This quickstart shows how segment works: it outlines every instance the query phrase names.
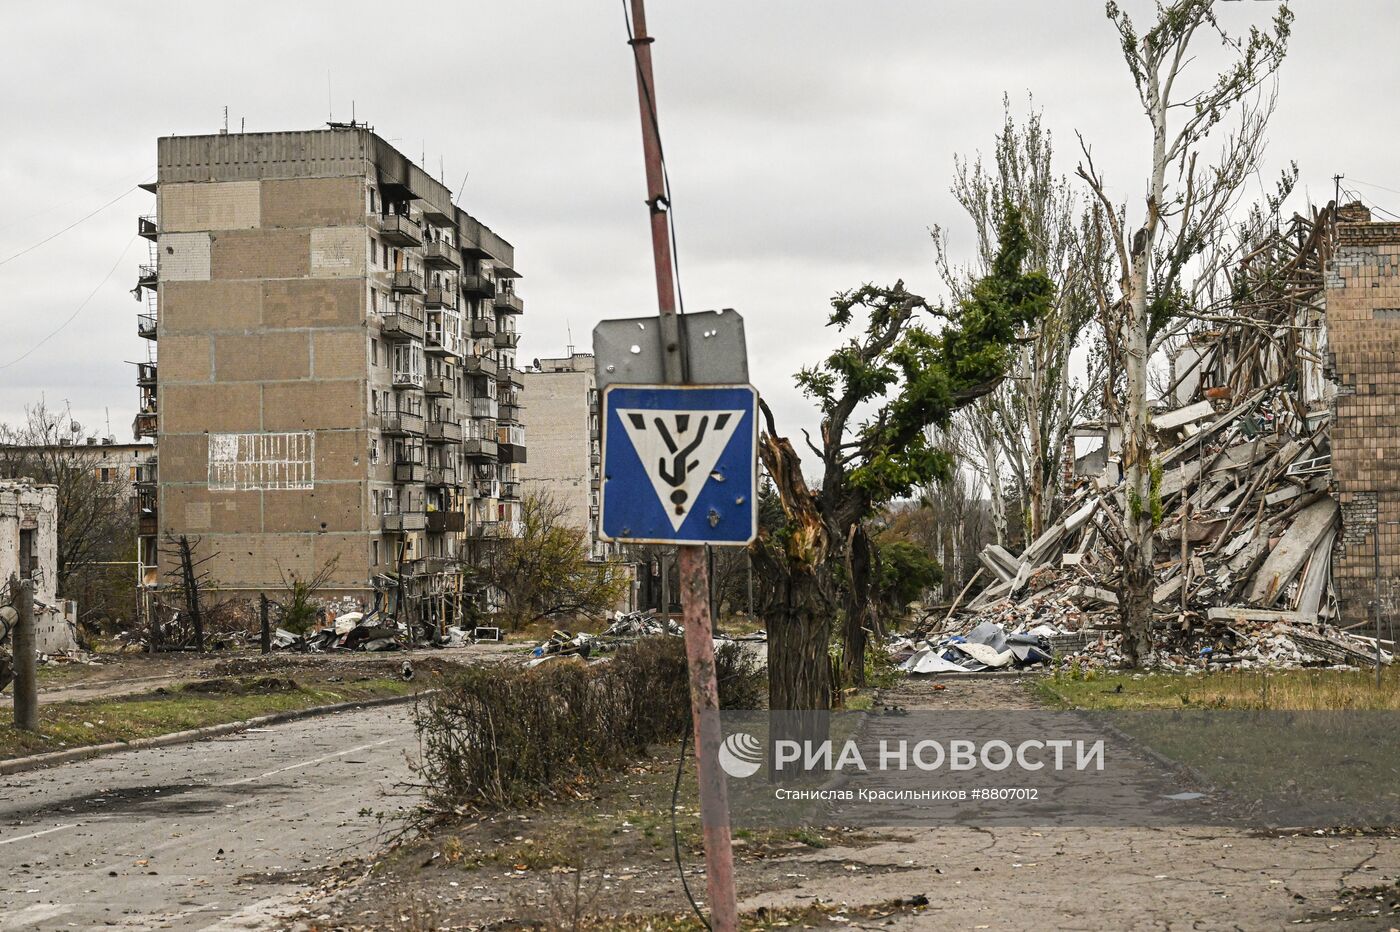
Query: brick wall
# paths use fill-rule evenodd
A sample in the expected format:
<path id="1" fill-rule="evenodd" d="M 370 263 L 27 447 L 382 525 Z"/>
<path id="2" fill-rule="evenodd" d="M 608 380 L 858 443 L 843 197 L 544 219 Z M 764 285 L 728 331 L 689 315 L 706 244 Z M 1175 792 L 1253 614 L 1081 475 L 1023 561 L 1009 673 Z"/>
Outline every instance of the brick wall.
<path id="1" fill-rule="evenodd" d="M 1327 270 L 1327 321 L 1329 346 L 1339 384 L 1331 433 L 1334 490 L 1342 507 L 1343 529 L 1334 557 L 1333 572 L 1345 622 L 1365 620 L 1376 591 L 1378 564 L 1382 589 L 1400 576 L 1400 364 L 1400 223 L 1369 223 L 1365 210 L 1344 209 L 1338 229 L 1338 249 Z"/>

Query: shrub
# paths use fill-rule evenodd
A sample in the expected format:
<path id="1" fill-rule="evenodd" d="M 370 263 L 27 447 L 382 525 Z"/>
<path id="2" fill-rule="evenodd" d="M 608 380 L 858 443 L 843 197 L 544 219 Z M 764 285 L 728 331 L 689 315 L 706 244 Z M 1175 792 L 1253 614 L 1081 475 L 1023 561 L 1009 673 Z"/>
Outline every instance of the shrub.
<path id="1" fill-rule="evenodd" d="M 591 665 L 561 659 L 533 668 L 499 665 L 470 667 L 437 692 L 419 702 L 414 713 L 422 751 L 418 772 L 424 781 L 429 809 L 439 812 L 515 806 L 527 803 L 568 781 L 620 769 L 652 743 L 676 740 L 689 728 L 691 716 L 684 644 L 680 638 L 655 636 L 621 648 L 608 662 Z M 758 663 L 741 645 L 728 644 L 715 653 L 722 708 L 756 708 L 767 690 Z"/>

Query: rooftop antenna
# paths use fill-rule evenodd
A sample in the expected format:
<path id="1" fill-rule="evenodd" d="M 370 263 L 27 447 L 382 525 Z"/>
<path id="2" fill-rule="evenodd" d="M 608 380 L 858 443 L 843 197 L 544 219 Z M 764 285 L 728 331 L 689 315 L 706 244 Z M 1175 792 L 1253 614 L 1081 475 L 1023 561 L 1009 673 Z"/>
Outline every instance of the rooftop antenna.
<path id="1" fill-rule="evenodd" d="M 226 104 L 223 108 L 223 126 L 222 133 L 226 135 L 228 132 L 228 113 L 229 109 Z"/>
<path id="2" fill-rule="evenodd" d="M 568 356 L 572 357 L 574 354 L 574 346 L 572 342 L 571 325 L 566 318 L 567 350 Z"/>
<path id="3" fill-rule="evenodd" d="M 469 176 L 469 169 L 464 175 L 460 186 L 454 200 L 460 200 Z"/>
<path id="4" fill-rule="evenodd" d="M 240 117 L 240 134 L 246 133 L 246 117 Z"/>
<path id="5" fill-rule="evenodd" d="M 440 155 L 439 179 L 441 183 L 445 185 L 445 175 L 444 160 L 442 155 Z"/>
<path id="6" fill-rule="evenodd" d="M 110 423 L 110 411 L 109 407 L 104 407 L 105 418 L 106 422 L 106 436 L 112 436 L 112 431 Z"/>
<path id="7" fill-rule="evenodd" d="M 327 76 L 328 110 L 328 122 L 334 122 L 333 108 L 332 85 L 331 72 L 328 68 Z"/>

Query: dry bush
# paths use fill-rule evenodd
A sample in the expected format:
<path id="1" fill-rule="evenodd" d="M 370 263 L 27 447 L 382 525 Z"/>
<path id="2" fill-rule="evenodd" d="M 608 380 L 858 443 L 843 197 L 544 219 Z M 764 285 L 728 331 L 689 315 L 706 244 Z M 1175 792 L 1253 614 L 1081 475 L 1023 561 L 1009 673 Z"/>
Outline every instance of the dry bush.
<path id="1" fill-rule="evenodd" d="M 417 703 L 415 718 L 422 749 L 418 771 L 425 784 L 428 810 L 435 813 L 516 806 L 531 802 L 569 781 L 623 768 L 651 743 L 678 740 L 691 722 L 684 646 L 680 638 L 648 638 L 620 649 L 609 662 L 589 666 L 577 661 L 560 660 L 531 669 L 501 665 L 469 667 L 439 691 Z M 767 689 L 760 669 L 750 654 L 738 645 L 725 645 L 715 654 L 723 708 L 755 708 Z"/>

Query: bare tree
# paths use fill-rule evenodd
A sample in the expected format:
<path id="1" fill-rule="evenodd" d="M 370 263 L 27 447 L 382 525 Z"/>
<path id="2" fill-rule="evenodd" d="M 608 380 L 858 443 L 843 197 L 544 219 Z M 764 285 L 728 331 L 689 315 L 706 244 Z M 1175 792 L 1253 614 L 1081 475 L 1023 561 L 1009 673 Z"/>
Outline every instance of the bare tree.
<path id="1" fill-rule="evenodd" d="M 117 615 L 131 606 L 134 571 L 123 562 L 134 559 L 135 523 L 130 481 L 123 464 L 105 467 L 91 456 L 92 448 L 85 443 L 86 433 L 67 411 L 55 412 L 42 403 L 26 409 L 25 422 L 17 426 L 0 424 L 0 476 L 11 478 L 27 477 L 57 487 L 58 550 L 56 572 L 57 591 L 66 597 L 78 598 L 84 617 Z"/>
<path id="2" fill-rule="evenodd" d="M 1058 466 L 1073 424 L 1096 402 L 1102 377 L 1102 353 L 1090 353 L 1083 377 L 1075 378 L 1076 352 L 1096 338 L 1092 328 L 1096 307 L 1083 270 L 1097 258 L 1086 254 L 1085 211 L 1070 180 L 1053 172 L 1053 137 L 1034 108 L 1018 126 L 1008 98 L 1004 98 L 1004 124 L 997 137 L 992 165 L 956 157 L 953 195 L 972 219 L 977 248 L 974 262 L 964 267 L 953 265 L 942 228 L 933 228 L 937 263 L 946 286 L 959 298 L 989 269 L 997 253 L 997 234 L 1007 202 L 1020 210 L 1029 240 L 1028 265 L 1045 271 L 1056 285 L 1056 298 L 1050 311 L 1033 325 L 1030 338 L 1021 346 L 1010 377 L 993 392 L 969 407 L 960 418 L 968 459 L 988 488 L 998 544 L 1008 542 L 1008 492 L 1017 492 L 1026 535 L 1036 538 L 1054 516 L 1060 483 Z"/>
<path id="3" fill-rule="evenodd" d="M 1215 19 L 1216 0 L 1179 0 L 1157 4 L 1155 24 L 1141 36 L 1129 17 L 1112 1 L 1105 12 L 1116 27 L 1125 59 L 1151 132 L 1151 163 L 1147 178 L 1143 220 L 1134 230 L 1112 199 L 1086 145 L 1079 171 L 1098 203 L 1093 229 L 1113 255 L 1117 274 L 1116 295 L 1106 281 L 1093 282 L 1106 340 L 1110 376 L 1122 389 L 1104 393 L 1107 414 L 1122 432 L 1122 463 L 1129 509 L 1122 527 L 1105 536 L 1119 541 L 1123 566 L 1118 588 L 1125 654 L 1134 665 L 1146 661 L 1151 649 L 1151 595 L 1153 584 L 1153 531 L 1160 518 L 1159 480 L 1150 428 L 1149 365 L 1155 351 L 1171 332 L 1170 322 L 1191 312 L 1199 290 L 1181 285 L 1189 275 L 1199 283 L 1214 276 L 1200 267 L 1209 264 L 1247 179 L 1257 170 L 1276 97 L 1262 88 L 1284 59 L 1293 13 L 1281 2 L 1268 32 L 1252 27 L 1246 37 L 1233 36 Z M 1186 89 L 1187 73 L 1194 60 L 1193 42 L 1202 34 L 1214 34 L 1231 61 L 1210 83 Z M 1202 147 L 1233 111 L 1239 121 L 1225 133 L 1215 162 L 1201 158 Z"/>

